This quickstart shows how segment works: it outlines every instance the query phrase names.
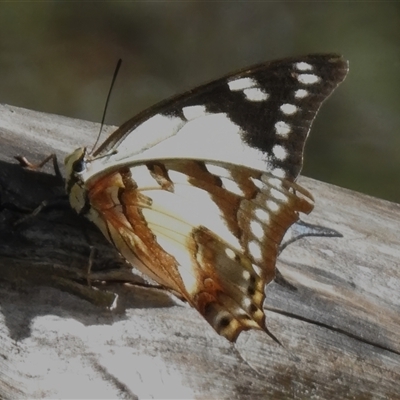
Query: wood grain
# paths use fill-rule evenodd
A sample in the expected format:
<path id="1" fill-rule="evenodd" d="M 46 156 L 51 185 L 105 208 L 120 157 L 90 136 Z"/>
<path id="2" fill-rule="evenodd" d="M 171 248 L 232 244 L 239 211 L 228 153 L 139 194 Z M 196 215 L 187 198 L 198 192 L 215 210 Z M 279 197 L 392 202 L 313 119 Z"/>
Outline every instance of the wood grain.
<path id="1" fill-rule="evenodd" d="M 285 278 L 296 287 L 296 292 L 272 282 L 267 288 L 267 325 L 283 344 L 282 348 L 260 331 L 242 334 L 235 346 L 218 336 L 194 310 L 173 300 L 162 290 L 140 286 L 143 281 L 130 270 L 91 224 L 83 221 L 60 201 L 31 219 L 15 224 L 42 201 L 62 195 L 63 191 L 50 166 L 43 173 L 22 170 L 12 157 L 19 154 L 38 162 L 53 151 L 61 159 L 79 145 L 93 145 L 99 128 L 97 124 L 0 105 L 0 341 L 0 398 L 140 398 L 257 399 L 399 399 L 400 392 L 400 205 L 384 201 L 302 177 L 299 182 L 316 197 L 316 208 L 305 221 L 336 229 L 344 238 L 307 238 L 290 245 L 280 256 L 278 266 Z M 91 276 L 87 272 L 91 244 L 96 250 Z"/>

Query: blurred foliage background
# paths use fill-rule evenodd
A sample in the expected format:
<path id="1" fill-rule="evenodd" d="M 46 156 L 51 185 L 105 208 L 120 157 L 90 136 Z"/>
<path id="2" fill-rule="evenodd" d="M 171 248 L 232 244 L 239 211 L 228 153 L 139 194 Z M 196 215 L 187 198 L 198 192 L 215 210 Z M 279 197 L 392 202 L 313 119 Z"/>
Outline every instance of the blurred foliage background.
<path id="1" fill-rule="evenodd" d="M 307 147 L 303 174 L 324 181 L 400 203 L 400 112 L 400 2 L 104 2 L 12 2 L 0 4 L 0 102 L 21 107 L 99 122 L 117 58 L 123 58 L 123 65 L 115 87 L 106 119 L 106 123 L 119 125 L 143 109 L 169 96 L 251 64 L 278 58 L 315 52 L 339 52 L 350 61 L 350 75 L 324 106 L 316 119 Z"/>

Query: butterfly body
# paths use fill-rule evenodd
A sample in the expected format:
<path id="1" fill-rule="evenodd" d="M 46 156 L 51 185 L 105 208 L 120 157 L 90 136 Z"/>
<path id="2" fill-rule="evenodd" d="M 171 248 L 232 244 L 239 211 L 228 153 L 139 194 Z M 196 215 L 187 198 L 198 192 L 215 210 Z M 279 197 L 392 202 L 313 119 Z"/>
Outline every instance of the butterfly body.
<path id="1" fill-rule="evenodd" d="M 110 136 L 91 156 L 80 148 L 66 158 L 67 189 L 72 207 L 97 225 L 106 237 L 130 263 L 154 280 L 195 307 L 217 332 L 233 342 L 242 330 L 259 329 L 267 331 L 263 308 L 265 286 L 275 277 L 275 265 L 281 241 L 288 228 L 298 220 L 299 212 L 310 213 L 313 207 L 312 195 L 294 182 L 301 169 L 304 144 L 312 121 L 322 102 L 346 76 L 347 63 L 336 55 L 316 55 L 271 62 L 238 72 L 163 102 L 131 119 Z"/>

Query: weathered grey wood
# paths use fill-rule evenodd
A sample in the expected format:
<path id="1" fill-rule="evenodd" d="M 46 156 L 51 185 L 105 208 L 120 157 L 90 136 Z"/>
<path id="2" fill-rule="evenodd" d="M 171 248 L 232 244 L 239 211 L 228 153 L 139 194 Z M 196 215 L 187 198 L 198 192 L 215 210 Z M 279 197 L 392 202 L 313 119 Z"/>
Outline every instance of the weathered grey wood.
<path id="1" fill-rule="evenodd" d="M 299 182 L 312 192 L 316 200 L 316 208 L 306 220 L 338 230 L 344 238 L 304 238 L 285 249 L 278 262 L 281 273 L 299 290 L 291 291 L 273 283 L 267 289 L 267 321 L 269 328 L 283 344 L 282 348 L 261 332 L 243 333 L 235 346 L 218 336 L 191 308 L 174 302 L 161 290 L 122 285 L 117 282 L 137 280 L 91 224 L 83 222 L 69 209 L 50 209 L 16 227 L 12 224 L 23 215 L 21 208 L 31 208 L 46 198 L 62 193 L 62 189 L 51 175 L 20 170 L 12 156 L 19 154 L 38 162 L 54 150 L 60 158 L 79 145 L 93 145 L 99 125 L 2 105 L 0 109 L 0 189 L 0 342 L 0 398 L 131 398 L 306 399 L 400 399 L 400 206 L 302 177 Z M 96 247 L 93 284 L 103 273 L 108 282 L 108 295 L 91 288 L 86 284 L 89 242 Z M 107 308 L 113 301 L 113 292 L 120 294 L 114 309 Z M 115 283 L 111 286 L 111 266 Z"/>

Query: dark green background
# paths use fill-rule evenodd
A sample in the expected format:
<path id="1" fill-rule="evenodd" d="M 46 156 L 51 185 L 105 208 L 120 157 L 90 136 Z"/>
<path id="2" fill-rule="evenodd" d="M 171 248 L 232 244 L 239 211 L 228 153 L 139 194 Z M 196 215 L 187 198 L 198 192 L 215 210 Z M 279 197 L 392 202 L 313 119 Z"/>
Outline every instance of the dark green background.
<path id="1" fill-rule="evenodd" d="M 112 98 L 106 121 L 111 124 L 119 125 L 139 111 L 166 97 L 245 66 L 271 59 L 314 52 L 338 52 L 350 60 L 350 75 L 324 106 L 315 122 L 306 152 L 304 174 L 315 178 L 376 196 L 400 202 L 400 112 L 400 2 L 394 2 L 272 2 L 65 2 L 17 3 L 0 3 L 0 101 L 17 106 L 79 118 L 99 121 L 115 64 L 119 57 L 124 61 Z"/>

